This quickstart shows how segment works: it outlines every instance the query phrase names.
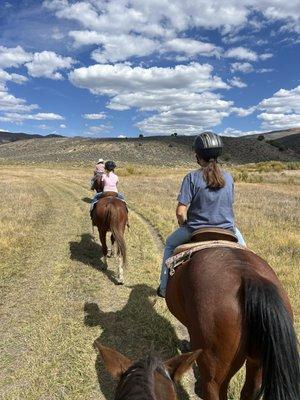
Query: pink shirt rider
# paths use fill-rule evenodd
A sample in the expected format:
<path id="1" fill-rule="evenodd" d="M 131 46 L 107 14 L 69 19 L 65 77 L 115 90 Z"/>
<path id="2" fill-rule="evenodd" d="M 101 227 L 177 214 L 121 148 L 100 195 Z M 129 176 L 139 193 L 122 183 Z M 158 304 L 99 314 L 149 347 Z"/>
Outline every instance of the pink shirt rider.
<path id="1" fill-rule="evenodd" d="M 118 193 L 117 184 L 119 180 L 117 175 L 115 174 L 112 171 L 104 174 L 103 173 L 102 180 L 104 183 L 103 193 L 104 192 L 114 192 Z"/>
<path id="2" fill-rule="evenodd" d="M 103 163 L 100 163 L 96 165 L 95 170 L 94 172 L 97 173 L 104 173 L 105 170 L 104 165 Z"/>

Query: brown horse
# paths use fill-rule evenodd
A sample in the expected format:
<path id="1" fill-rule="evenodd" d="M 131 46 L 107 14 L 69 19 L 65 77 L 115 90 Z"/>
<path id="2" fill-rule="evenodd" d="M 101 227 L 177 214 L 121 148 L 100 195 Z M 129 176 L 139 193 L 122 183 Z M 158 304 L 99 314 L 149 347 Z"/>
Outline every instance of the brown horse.
<path id="1" fill-rule="evenodd" d="M 116 193 L 106 192 L 103 196 L 96 204 L 91 214 L 93 225 L 97 226 L 102 247 L 104 268 L 107 269 L 107 262 L 108 250 L 106 242 L 106 236 L 107 232 L 111 231 L 112 253 L 113 256 L 113 247 L 116 243 L 119 259 L 117 282 L 123 285 L 123 268 L 126 264 L 126 247 L 124 237 L 125 226 L 128 225 L 128 214 L 125 202 L 117 198 Z"/>
<path id="2" fill-rule="evenodd" d="M 134 362 L 115 350 L 107 347 L 102 346 L 96 339 L 94 344 L 95 348 L 99 353 L 107 370 L 113 377 L 118 379 L 118 384 L 114 399 L 117 400 L 176 400 L 177 398 L 174 382 L 179 381 L 181 377 L 192 365 L 199 355 L 200 350 L 176 356 L 164 362 L 161 361 L 155 357 L 149 356 L 145 359 Z"/>
<path id="3" fill-rule="evenodd" d="M 102 174 L 96 174 L 96 176 L 94 178 L 93 189 L 98 193 L 103 191 L 104 184 L 102 180 Z"/>
<path id="4" fill-rule="evenodd" d="M 271 267 L 257 255 L 246 249 L 229 248 L 225 246 L 216 248 L 207 248 L 196 253 L 186 262 L 175 270 L 175 274 L 169 279 L 166 297 L 168 307 L 172 314 L 188 328 L 192 349 L 203 349 L 198 358 L 200 395 L 205 400 L 226 400 L 229 382 L 246 360 L 246 379 L 241 394 L 241 400 L 257 400 L 263 395 L 265 400 L 293 400 L 300 399 L 300 382 L 299 359 L 296 335 L 293 326 L 291 306 L 286 293 Z"/>

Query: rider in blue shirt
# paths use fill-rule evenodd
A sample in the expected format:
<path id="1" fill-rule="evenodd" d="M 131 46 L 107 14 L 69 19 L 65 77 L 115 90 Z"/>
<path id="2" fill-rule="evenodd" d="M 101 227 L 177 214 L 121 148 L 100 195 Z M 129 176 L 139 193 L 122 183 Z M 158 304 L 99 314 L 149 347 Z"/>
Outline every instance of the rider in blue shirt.
<path id="1" fill-rule="evenodd" d="M 168 271 L 165 262 L 168 258 L 172 256 L 174 250 L 177 246 L 190 241 L 193 231 L 203 227 L 217 227 L 227 229 L 235 233 L 238 239 L 238 243 L 245 245 L 245 242 L 239 230 L 235 227 L 233 207 L 234 199 L 234 184 L 232 176 L 228 172 L 222 171 L 217 162 L 217 158 L 222 154 L 223 145 L 220 137 L 209 131 L 197 136 L 194 145 L 197 161 L 202 168 L 191 172 L 185 176 L 177 199 L 178 201 L 176 212 L 179 228 L 170 235 L 167 239 L 163 257 L 160 281 L 160 285 L 157 292 L 160 297 L 165 297 L 168 278 Z"/>

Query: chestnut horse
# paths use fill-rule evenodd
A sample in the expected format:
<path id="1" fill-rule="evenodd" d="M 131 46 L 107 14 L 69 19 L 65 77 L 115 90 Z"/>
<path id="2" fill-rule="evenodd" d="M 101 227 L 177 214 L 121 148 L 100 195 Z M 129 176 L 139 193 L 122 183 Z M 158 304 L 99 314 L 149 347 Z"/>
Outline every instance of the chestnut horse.
<path id="1" fill-rule="evenodd" d="M 125 202 L 116 197 L 116 193 L 106 192 L 103 196 L 96 204 L 91 214 L 93 225 L 97 226 L 103 254 L 103 262 L 104 266 L 103 269 L 107 270 L 107 260 L 108 250 L 106 242 L 106 236 L 107 232 L 111 232 L 112 254 L 113 256 L 113 247 L 116 243 L 119 260 L 117 282 L 123 285 L 123 268 L 126 264 L 126 247 L 124 237 L 125 228 L 128 223 L 128 214 Z"/>
<path id="2" fill-rule="evenodd" d="M 190 368 L 199 355 L 200 351 L 197 351 L 176 356 L 164 362 L 153 356 L 148 356 L 147 358 L 134 362 L 115 350 L 107 347 L 102 346 L 96 339 L 94 346 L 98 352 L 107 370 L 114 378 L 118 379 L 118 383 L 114 399 L 117 400 L 176 400 L 177 398 L 174 383 L 180 380 L 181 376 Z"/>
<path id="3" fill-rule="evenodd" d="M 230 381 L 246 360 L 246 379 L 241 394 L 240 400 L 257 400 L 263 395 L 265 400 L 293 400 L 300 399 L 300 379 L 298 345 L 294 328 L 291 307 L 286 293 L 273 270 L 263 259 L 247 249 L 230 248 L 225 245 L 217 248 L 206 248 L 196 253 L 186 262 L 175 270 L 175 274 L 169 279 L 166 296 L 167 305 L 172 314 L 187 327 L 191 342 L 191 349 L 203 349 L 197 360 L 200 377 L 200 396 L 205 400 L 226 400 L 228 387 Z"/>
<path id="4" fill-rule="evenodd" d="M 102 175 L 104 174 L 98 174 L 100 173 L 96 174 L 95 179 L 94 177 L 93 189 L 98 193 L 103 191 L 104 184 L 102 180 Z"/>

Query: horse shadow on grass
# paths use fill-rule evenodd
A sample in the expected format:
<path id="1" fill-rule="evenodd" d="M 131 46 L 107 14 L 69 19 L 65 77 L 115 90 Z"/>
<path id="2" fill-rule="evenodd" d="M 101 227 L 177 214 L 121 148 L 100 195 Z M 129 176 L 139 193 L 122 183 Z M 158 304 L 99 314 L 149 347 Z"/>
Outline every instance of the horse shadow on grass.
<path id="1" fill-rule="evenodd" d="M 127 303 L 121 310 L 114 312 L 103 312 L 96 303 L 85 303 L 84 308 L 84 325 L 91 327 L 99 326 L 102 332 L 98 339 L 103 345 L 114 348 L 133 360 L 137 360 L 146 356 L 150 353 L 159 355 L 162 359 L 166 359 L 176 355 L 179 342 L 175 331 L 170 322 L 156 312 L 154 308 L 155 298 L 156 293 L 154 289 L 144 284 L 140 284 L 133 287 Z M 103 393 L 106 399 L 111 400 L 114 398 L 114 389 L 116 384 L 106 371 L 98 355 L 94 366 L 95 367 L 101 392 Z M 178 394 L 180 399 L 185 400 L 189 399 L 187 392 L 178 384 Z"/>
<path id="2" fill-rule="evenodd" d="M 86 203 L 90 204 L 92 201 L 92 199 L 88 197 L 83 197 L 81 200 Z"/>
<path id="3" fill-rule="evenodd" d="M 70 252 L 70 259 L 78 261 L 106 275 L 114 284 L 118 283 L 115 277 L 113 272 L 110 270 L 105 270 L 105 266 L 101 259 L 103 254 L 102 252 L 102 248 L 94 239 L 92 235 L 88 233 L 83 233 L 79 242 L 74 241 L 69 242 Z"/>

